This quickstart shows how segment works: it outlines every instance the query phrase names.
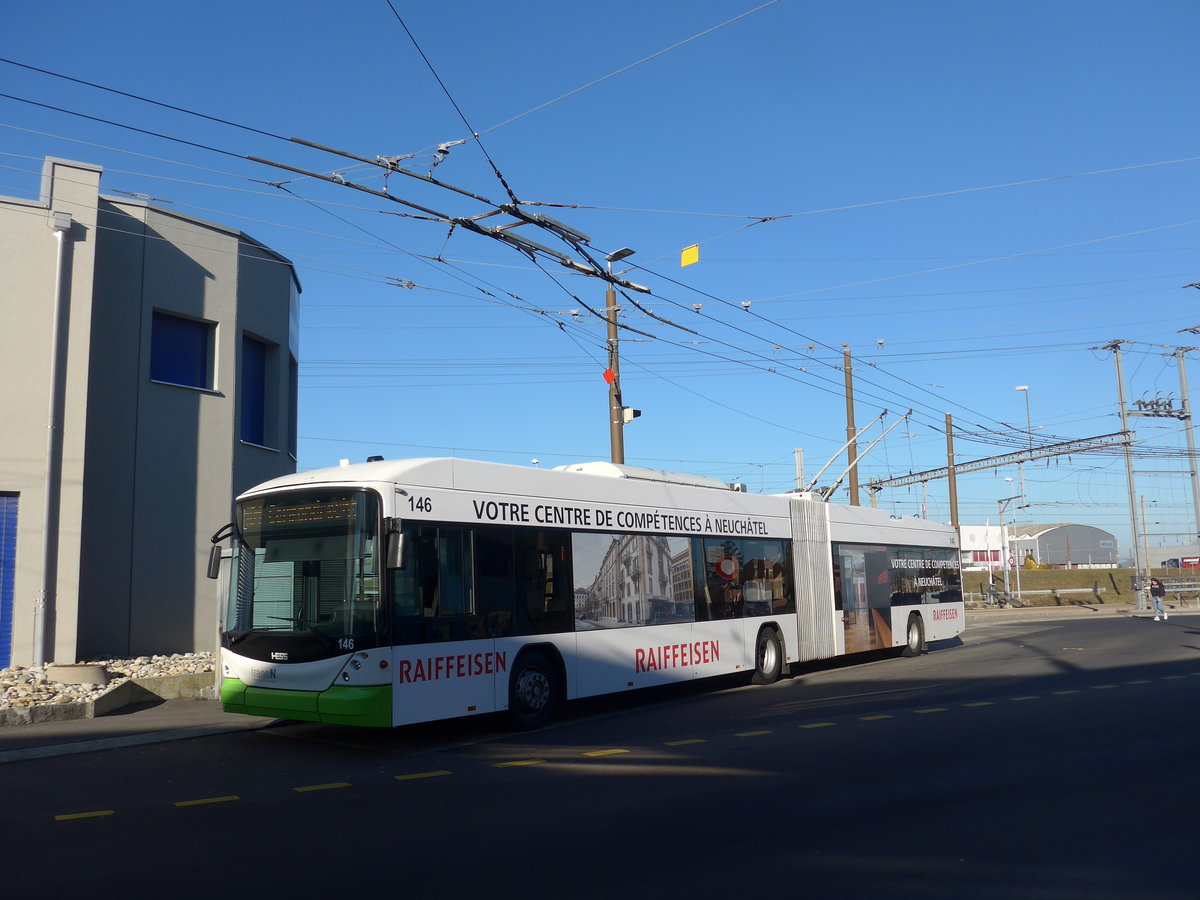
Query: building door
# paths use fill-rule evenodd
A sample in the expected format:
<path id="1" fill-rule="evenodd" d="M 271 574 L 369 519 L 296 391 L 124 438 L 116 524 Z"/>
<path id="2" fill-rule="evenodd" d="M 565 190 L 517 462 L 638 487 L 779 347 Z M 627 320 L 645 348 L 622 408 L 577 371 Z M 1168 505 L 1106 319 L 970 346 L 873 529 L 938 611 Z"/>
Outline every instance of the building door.
<path id="1" fill-rule="evenodd" d="M 12 632 L 14 587 L 16 563 L 17 513 L 18 495 L 0 493 L 0 670 L 11 665 L 12 649 Z"/>

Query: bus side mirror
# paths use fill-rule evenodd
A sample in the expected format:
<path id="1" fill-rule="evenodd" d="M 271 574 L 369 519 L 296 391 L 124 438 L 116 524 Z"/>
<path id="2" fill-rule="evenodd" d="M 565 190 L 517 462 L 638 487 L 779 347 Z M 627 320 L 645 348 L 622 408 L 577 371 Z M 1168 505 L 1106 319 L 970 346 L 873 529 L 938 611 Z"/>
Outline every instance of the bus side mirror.
<path id="1" fill-rule="evenodd" d="M 207 576 L 210 580 L 219 578 L 222 551 L 220 545 L 214 544 L 210 550 L 207 568 Z"/>
<path id="2" fill-rule="evenodd" d="M 405 569 L 406 553 L 406 546 L 405 535 L 398 531 L 393 531 L 386 534 L 386 552 L 387 568 L 393 570 L 401 570 Z"/>
<path id="3" fill-rule="evenodd" d="M 209 579 L 218 579 L 220 571 L 221 552 L 220 543 L 225 539 L 233 536 L 236 529 L 232 522 L 223 526 L 212 536 L 211 541 L 212 546 L 210 550 L 206 574 Z"/>

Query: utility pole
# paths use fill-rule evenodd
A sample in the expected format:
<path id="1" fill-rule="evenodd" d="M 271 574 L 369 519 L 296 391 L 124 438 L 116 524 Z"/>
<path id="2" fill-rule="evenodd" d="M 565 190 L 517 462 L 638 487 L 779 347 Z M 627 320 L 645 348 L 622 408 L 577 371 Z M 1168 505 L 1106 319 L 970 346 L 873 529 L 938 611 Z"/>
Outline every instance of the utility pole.
<path id="1" fill-rule="evenodd" d="M 1144 597 L 1141 589 L 1142 561 L 1141 536 L 1137 512 L 1137 497 L 1135 487 L 1132 447 L 1133 436 L 1129 427 L 1129 415 L 1126 403 L 1120 348 L 1122 341 L 1115 340 L 1101 348 L 1112 352 L 1114 360 L 1118 391 L 1119 413 L 1122 431 L 1127 435 L 1123 447 L 1123 452 L 1125 463 L 1131 531 L 1132 556 L 1139 589 L 1137 597 L 1136 608 L 1141 611 L 1144 607 Z"/>
<path id="2" fill-rule="evenodd" d="M 951 525 L 955 529 L 956 535 L 960 535 L 959 526 L 958 503 L 956 480 L 956 472 L 953 442 L 953 426 L 951 414 L 947 413 L 945 417 L 947 449 L 947 472 L 951 518 Z"/>
<path id="3" fill-rule="evenodd" d="M 853 384 L 850 352 L 847 344 L 843 343 L 843 364 L 845 381 L 847 433 L 847 461 L 849 469 L 849 505 L 854 506 L 859 506 L 859 484 L 857 468 L 857 461 L 858 457 L 856 440 L 857 434 L 854 417 Z"/>
<path id="4" fill-rule="evenodd" d="M 1184 353 L 1200 348 L 1190 347 L 1177 347 L 1174 353 L 1178 366 L 1178 373 L 1180 384 L 1182 415 L 1188 450 L 1188 464 L 1193 500 L 1193 511 L 1195 526 L 1194 539 L 1193 543 L 1200 544 L 1200 477 L 1198 477 L 1198 470 L 1193 421 L 1190 404 L 1184 358 Z"/>
<path id="5" fill-rule="evenodd" d="M 608 402 L 610 431 L 611 461 L 615 464 L 625 464 L 623 435 L 624 411 L 620 385 L 616 294 L 611 280 L 613 263 L 633 255 L 635 251 L 629 248 L 623 248 L 605 256 L 610 279 L 607 283 L 605 299 L 608 351 L 608 369 L 605 374 L 608 385 Z"/>

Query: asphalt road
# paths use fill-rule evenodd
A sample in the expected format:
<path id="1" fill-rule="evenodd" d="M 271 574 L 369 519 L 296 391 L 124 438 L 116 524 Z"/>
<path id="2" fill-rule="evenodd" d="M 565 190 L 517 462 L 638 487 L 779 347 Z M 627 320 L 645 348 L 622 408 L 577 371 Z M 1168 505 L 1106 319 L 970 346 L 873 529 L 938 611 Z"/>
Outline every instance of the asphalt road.
<path id="1" fill-rule="evenodd" d="M 36 889 L 105 896 L 147 889 L 181 898 L 257 892 L 304 897 L 369 889 L 410 897 L 719 897 L 766 894 L 815 897 L 1196 898 L 1200 883 L 1190 850 L 1197 798 L 1191 766 L 1200 738 L 1192 708 L 1200 686 L 1200 618 L 1179 617 L 1163 623 L 1121 617 L 1102 620 L 983 625 L 917 659 L 880 658 L 854 665 L 812 666 L 769 688 L 723 682 L 577 704 L 554 727 L 515 735 L 484 718 L 382 732 L 299 725 L 6 765 L 0 775 L 1 879 L 14 897 Z"/>

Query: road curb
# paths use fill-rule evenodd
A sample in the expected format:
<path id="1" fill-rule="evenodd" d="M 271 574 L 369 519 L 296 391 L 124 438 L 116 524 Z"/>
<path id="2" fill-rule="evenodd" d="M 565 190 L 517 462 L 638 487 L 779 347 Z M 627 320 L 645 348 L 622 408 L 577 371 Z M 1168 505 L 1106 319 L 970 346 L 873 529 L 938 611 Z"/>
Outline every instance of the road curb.
<path id="1" fill-rule="evenodd" d="M 264 719 L 260 721 L 203 726 L 170 730 L 129 734 L 116 737 L 24 748 L 0 752 L 0 765 L 7 763 L 71 755 L 113 749 L 118 749 L 242 731 L 258 730 L 275 724 L 275 720 Z"/>

